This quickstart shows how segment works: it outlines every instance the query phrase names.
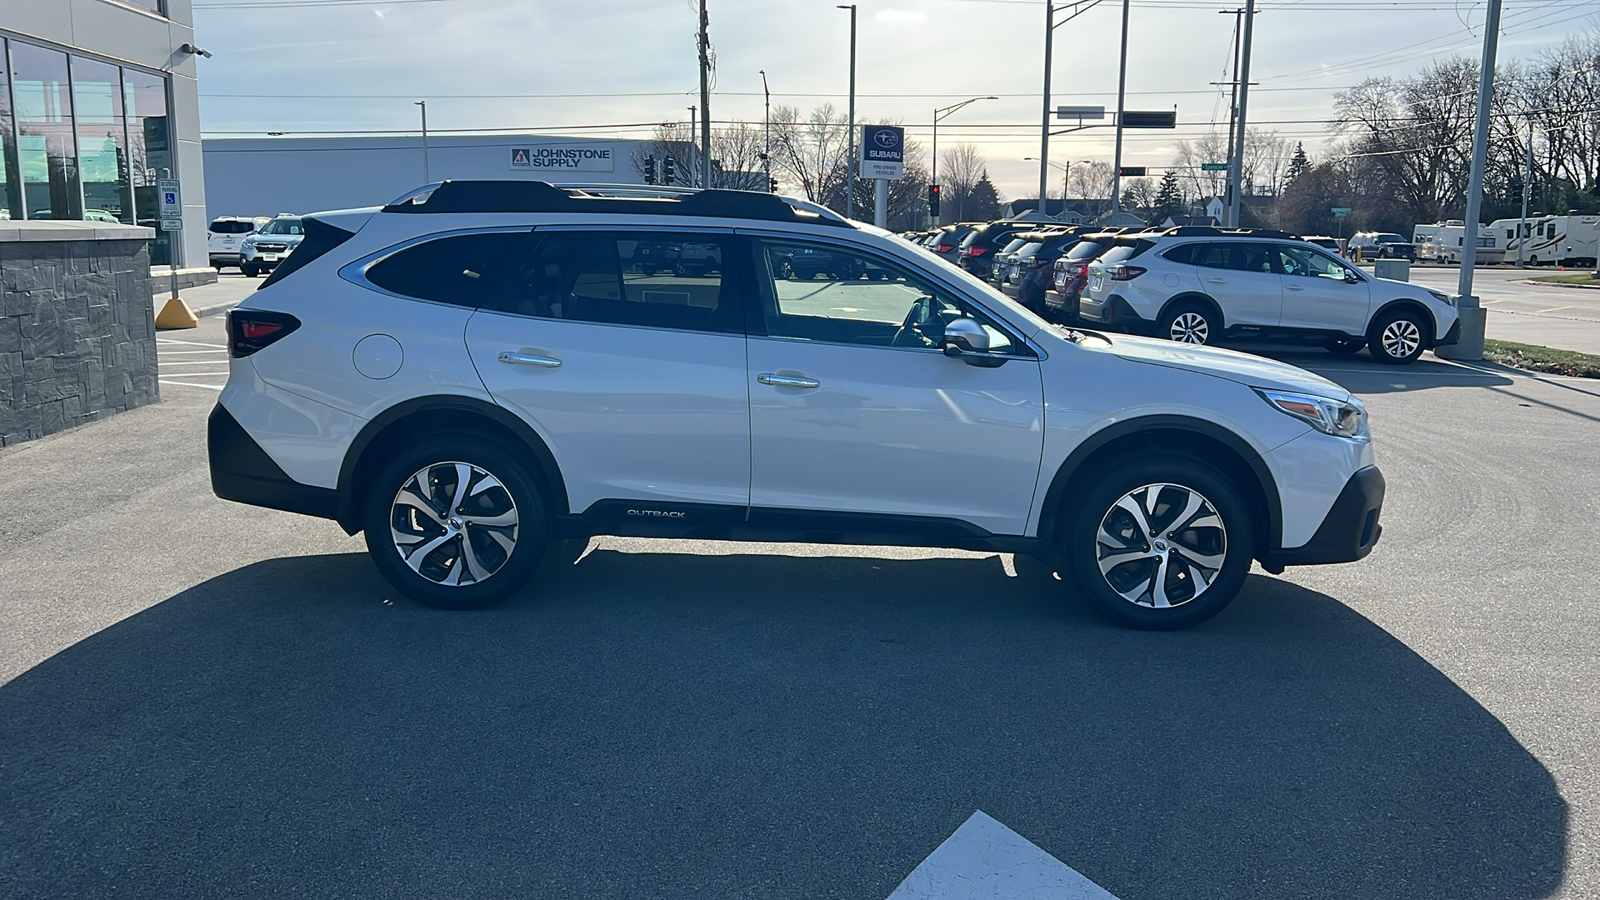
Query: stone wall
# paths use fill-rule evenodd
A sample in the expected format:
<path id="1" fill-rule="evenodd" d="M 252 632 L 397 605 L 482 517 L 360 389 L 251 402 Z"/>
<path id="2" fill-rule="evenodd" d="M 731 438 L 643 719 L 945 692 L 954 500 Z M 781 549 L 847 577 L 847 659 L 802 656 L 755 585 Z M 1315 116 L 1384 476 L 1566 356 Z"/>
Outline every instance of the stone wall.
<path id="1" fill-rule="evenodd" d="M 154 237 L 153 229 L 91 222 L 0 221 L 0 447 L 36 438 L 159 400 L 148 241 Z"/>

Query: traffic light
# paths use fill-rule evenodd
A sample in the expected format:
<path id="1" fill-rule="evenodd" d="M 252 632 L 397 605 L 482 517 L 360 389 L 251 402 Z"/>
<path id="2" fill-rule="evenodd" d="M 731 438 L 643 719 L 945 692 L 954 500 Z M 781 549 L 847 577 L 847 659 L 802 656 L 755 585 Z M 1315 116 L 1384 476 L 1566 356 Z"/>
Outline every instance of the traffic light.
<path id="1" fill-rule="evenodd" d="M 675 180 L 675 171 L 676 167 L 675 160 L 671 155 L 663 158 L 662 167 L 662 183 L 669 185 L 674 184 Z"/>
<path id="2" fill-rule="evenodd" d="M 653 155 L 646 155 L 644 162 L 644 179 L 646 184 L 653 185 L 657 183 L 655 159 Z"/>
<path id="3" fill-rule="evenodd" d="M 769 177 L 769 191 L 773 193 L 778 193 L 778 183 L 777 179 Z"/>
<path id="4" fill-rule="evenodd" d="M 931 217 L 938 217 L 940 214 L 940 185 L 931 183 L 928 187 L 928 197 L 929 213 Z"/>
<path id="5" fill-rule="evenodd" d="M 1118 169 L 1118 174 L 1122 177 L 1142 177 L 1147 175 L 1147 167 L 1139 166 L 1125 166 Z"/>

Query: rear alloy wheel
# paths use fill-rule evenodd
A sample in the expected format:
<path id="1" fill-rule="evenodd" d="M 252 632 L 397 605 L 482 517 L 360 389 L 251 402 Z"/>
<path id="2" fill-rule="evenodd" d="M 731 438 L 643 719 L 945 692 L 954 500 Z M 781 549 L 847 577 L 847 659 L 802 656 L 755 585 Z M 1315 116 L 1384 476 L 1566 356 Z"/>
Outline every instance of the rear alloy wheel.
<path id="1" fill-rule="evenodd" d="M 1159 326 L 1159 334 L 1175 342 L 1202 345 L 1209 344 L 1216 336 L 1216 329 L 1210 312 L 1197 304 L 1185 304 L 1173 308 L 1162 319 Z"/>
<path id="2" fill-rule="evenodd" d="M 502 600 L 523 586 L 545 556 L 549 539 L 548 507 L 522 463 L 497 445 L 473 438 L 436 437 L 424 439 L 397 453 L 368 485 L 364 524 L 369 553 L 382 574 L 405 595 L 430 607 L 459 610 L 484 608 Z"/>
<path id="3" fill-rule="evenodd" d="M 1427 338 L 1427 327 L 1417 312 L 1401 309 L 1383 315 L 1373 322 L 1368 337 L 1368 343 L 1372 356 L 1379 362 L 1395 365 L 1403 365 L 1413 363 L 1425 349 Z"/>
<path id="4" fill-rule="evenodd" d="M 1238 491 L 1227 478 L 1204 461 L 1177 455 L 1129 459 L 1106 472 L 1086 491 L 1068 527 L 1062 556 L 1070 562 L 1071 575 L 1092 607 L 1119 624 L 1142 629 L 1173 629 L 1191 627 L 1216 615 L 1236 596 L 1247 575 L 1253 547 L 1253 525 Z"/>

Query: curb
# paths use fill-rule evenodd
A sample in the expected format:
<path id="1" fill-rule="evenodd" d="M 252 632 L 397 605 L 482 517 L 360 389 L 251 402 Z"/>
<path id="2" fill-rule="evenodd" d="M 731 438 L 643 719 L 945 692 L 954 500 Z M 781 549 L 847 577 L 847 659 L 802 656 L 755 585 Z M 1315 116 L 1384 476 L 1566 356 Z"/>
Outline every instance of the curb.
<path id="1" fill-rule="evenodd" d="M 1529 280 L 1520 282 L 1530 286 L 1569 288 L 1583 290 L 1600 290 L 1600 280 L 1593 284 L 1550 282 L 1545 282 Z"/>

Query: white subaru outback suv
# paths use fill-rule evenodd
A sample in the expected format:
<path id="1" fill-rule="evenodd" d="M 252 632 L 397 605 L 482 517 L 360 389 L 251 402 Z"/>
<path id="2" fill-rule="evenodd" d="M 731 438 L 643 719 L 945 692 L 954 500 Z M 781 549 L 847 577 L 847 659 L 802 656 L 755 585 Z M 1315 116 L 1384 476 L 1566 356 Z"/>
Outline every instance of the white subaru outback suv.
<path id="1" fill-rule="evenodd" d="M 383 207 L 305 216 L 305 241 L 229 318 L 231 376 L 208 423 L 212 487 L 221 498 L 333 519 L 351 534 L 363 530 L 375 566 L 404 594 L 435 608 L 482 608 L 518 591 L 542 563 L 597 535 L 933 546 L 1009 552 L 1043 559 L 1105 616 L 1136 628 L 1182 628 L 1210 618 L 1239 592 L 1253 558 L 1267 568 L 1360 560 L 1375 545 L 1383 493 L 1362 404 L 1339 386 L 1291 366 L 1224 350 L 1064 330 L 1050 325 L 934 254 L 805 202 L 759 193 L 555 186 L 540 182 L 442 182 Z M 716 271 L 659 270 L 648 261 L 688 245 L 716 247 Z M 788 259 L 818 253 L 849 261 L 858 278 L 795 278 Z"/>
<path id="2" fill-rule="evenodd" d="M 1256 229 L 1225 230 L 1204 226 L 1180 226 L 1161 231 L 1129 235 L 1088 266 L 1088 280 L 1078 311 L 1082 320 L 1128 331 L 1150 333 L 1184 343 L 1208 344 L 1224 336 L 1312 339 L 1335 353 L 1354 353 L 1366 346 L 1378 362 L 1408 365 L 1432 347 L 1457 343 L 1460 329 L 1455 303 L 1448 295 L 1404 282 L 1376 278 L 1319 247 L 1285 232 Z"/>

